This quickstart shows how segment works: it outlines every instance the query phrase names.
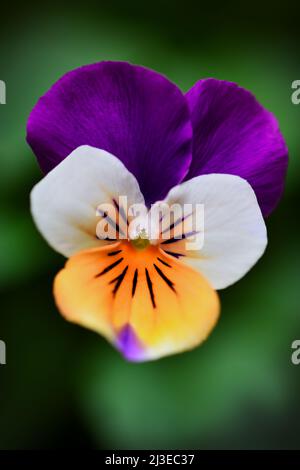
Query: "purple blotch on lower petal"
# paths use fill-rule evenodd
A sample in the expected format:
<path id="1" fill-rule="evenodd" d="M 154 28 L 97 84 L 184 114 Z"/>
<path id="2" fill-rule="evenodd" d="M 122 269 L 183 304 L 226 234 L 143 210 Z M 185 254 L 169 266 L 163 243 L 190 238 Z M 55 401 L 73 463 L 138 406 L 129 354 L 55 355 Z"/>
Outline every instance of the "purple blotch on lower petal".
<path id="1" fill-rule="evenodd" d="M 127 360 L 132 361 L 138 362 L 143 360 L 145 351 L 143 346 L 141 342 L 138 338 L 132 327 L 128 324 L 121 328 L 123 329 L 119 332 L 117 340 L 117 347 L 122 354 Z"/>

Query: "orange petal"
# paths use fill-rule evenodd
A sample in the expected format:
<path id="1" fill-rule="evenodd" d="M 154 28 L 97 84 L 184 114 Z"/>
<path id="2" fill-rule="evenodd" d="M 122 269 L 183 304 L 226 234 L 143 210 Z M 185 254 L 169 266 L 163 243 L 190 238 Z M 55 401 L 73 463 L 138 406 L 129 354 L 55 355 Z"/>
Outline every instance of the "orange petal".
<path id="1" fill-rule="evenodd" d="M 219 302 L 217 294 L 200 274 L 165 253 L 157 247 L 151 246 L 142 251 L 138 251 L 128 242 L 120 242 L 110 246 L 83 251 L 70 258 L 65 267 L 56 277 L 54 287 L 54 294 L 59 309 L 68 320 L 89 328 L 103 335 L 119 349 L 127 359 L 138 361 L 153 359 L 192 348 L 201 343 L 208 335 L 216 323 L 219 313 Z"/>

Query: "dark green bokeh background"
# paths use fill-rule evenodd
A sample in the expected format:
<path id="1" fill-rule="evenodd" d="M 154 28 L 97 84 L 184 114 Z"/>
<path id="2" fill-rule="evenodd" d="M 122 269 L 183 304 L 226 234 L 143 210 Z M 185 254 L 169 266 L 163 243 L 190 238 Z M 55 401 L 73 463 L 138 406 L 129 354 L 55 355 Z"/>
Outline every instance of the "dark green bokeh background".
<path id="1" fill-rule="evenodd" d="M 6 7 L 1 13 L 0 52 L 0 78 L 7 83 L 7 105 L 0 107 L 0 185 L 1 201 L 0 261 L 1 293 L 0 338 L 7 343 L 7 366 L 0 366 L 0 449 L 81 448 L 299 448 L 300 416 L 300 367 L 290 364 L 291 342 L 300 337 L 299 284 L 300 107 L 291 103 L 291 81 L 300 78 L 299 41 L 297 9 L 286 1 L 283 6 L 257 1 L 249 3 L 203 4 L 186 1 L 179 5 L 161 0 L 147 5 L 137 1 L 93 2 L 87 0 L 80 5 L 46 4 Z M 166 75 L 186 91 L 198 78 L 211 76 L 236 82 L 253 91 L 261 102 L 277 116 L 290 150 L 290 163 L 285 195 L 277 211 L 268 219 L 269 245 L 266 254 L 246 277 L 236 285 L 221 293 L 222 315 L 218 326 L 205 344 L 192 352 L 140 365 L 126 363 L 100 336 L 65 322 L 55 308 L 51 292 L 53 278 L 65 260 L 50 249 L 36 231 L 29 212 L 29 191 L 42 176 L 32 153 L 25 143 L 26 118 L 36 101 L 56 79 L 72 68 L 103 59 L 124 60 L 148 66 Z"/>

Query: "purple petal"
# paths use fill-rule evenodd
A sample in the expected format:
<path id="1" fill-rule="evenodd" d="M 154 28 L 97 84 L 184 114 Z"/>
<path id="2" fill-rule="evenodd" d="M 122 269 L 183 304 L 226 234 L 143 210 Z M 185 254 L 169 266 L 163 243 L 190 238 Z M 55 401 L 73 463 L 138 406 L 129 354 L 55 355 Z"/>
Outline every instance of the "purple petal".
<path id="1" fill-rule="evenodd" d="M 117 346 L 119 350 L 127 360 L 132 361 L 139 361 L 143 360 L 144 354 L 144 349 L 141 343 L 138 339 L 134 331 L 130 325 L 126 325 L 121 331 L 118 336 Z"/>
<path id="2" fill-rule="evenodd" d="M 163 199 L 169 189 L 180 182 L 187 173 L 191 161 L 192 131 L 188 106 L 184 96 L 177 87 L 160 74 L 142 67 L 120 62 L 103 62 L 82 67 L 66 74 L 40 99 L 29 117 L 27 129 L 27 140 L 36 154 L 42 170 L 47 173 L 76 148 L 85 144 L 105 150 L 119 158 L 136 177 L 147 204 Z"/>
<path id="3" fill-rule="evenodd" d="M 263 214 L 267 216 L 274 209 L 282 194 L 288 159 L 288 151 L 274 116 L 260 105 L 252 94 L 233 83 L 211 79 L 198 81 L 186 95 L 190 108 L 194 134 L 193 147 L 193 159 L 186 180 L 202 174 L 217 173 L 227 173 L 240 176 L 247 180 L 252 186 L 255 192 Z"/>

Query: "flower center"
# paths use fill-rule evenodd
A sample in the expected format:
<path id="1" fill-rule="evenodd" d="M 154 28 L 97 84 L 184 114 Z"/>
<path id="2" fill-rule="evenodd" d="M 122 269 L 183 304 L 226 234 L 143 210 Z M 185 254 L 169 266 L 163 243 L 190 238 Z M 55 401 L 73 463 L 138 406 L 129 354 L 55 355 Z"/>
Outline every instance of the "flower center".
<path id="1" fill-rule="evenodd" d="M 150 242 L 149 237 L 148 239 L 147 233 L 145 229 L 143 229 L 139 232 L 138 236 L 130 240 L 133 246 L 138 250 L 143 250 L 149 246 Z"/>

